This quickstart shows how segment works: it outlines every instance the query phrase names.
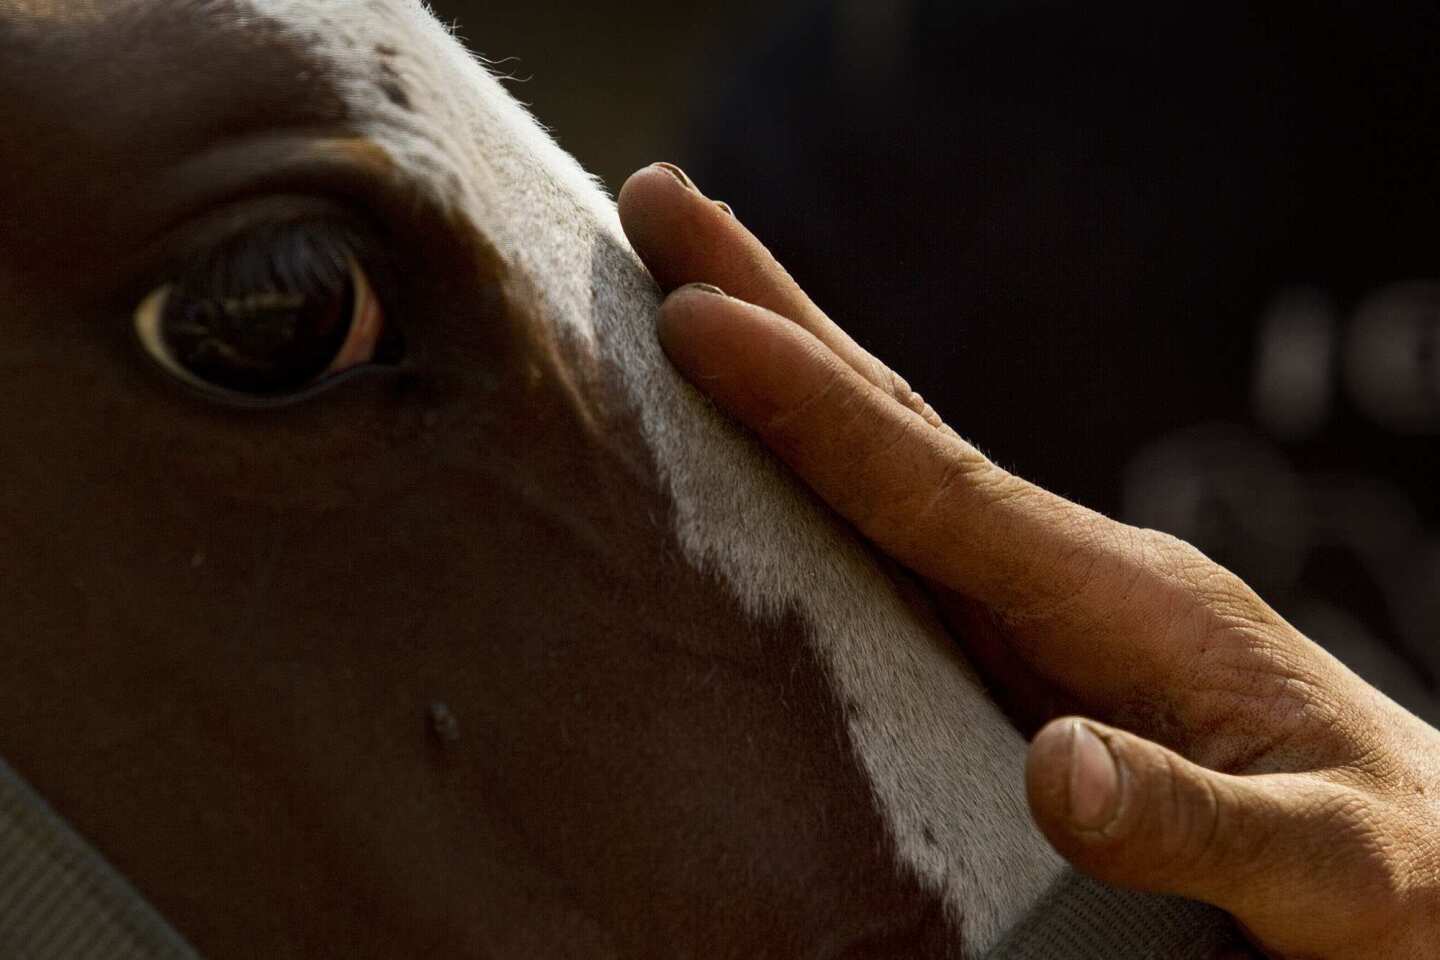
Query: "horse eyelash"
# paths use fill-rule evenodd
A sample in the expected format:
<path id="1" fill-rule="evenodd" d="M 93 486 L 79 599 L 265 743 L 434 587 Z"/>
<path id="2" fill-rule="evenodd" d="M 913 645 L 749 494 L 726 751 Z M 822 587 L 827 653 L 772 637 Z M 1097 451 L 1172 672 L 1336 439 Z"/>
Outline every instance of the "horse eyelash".
<path id="1" fill-rule="evenodd" d="M 249 229 L 219 244 L 177 280 L 186 294 L 213 297 L 242 296 L 267 292 L 292 292 L 319 298 L 341 295 L 350 281 L 349 264 L 351 259 L 366 262 L 366 245 L 355 231 L 336 222 L 311 220 L 263 225 Z"/>

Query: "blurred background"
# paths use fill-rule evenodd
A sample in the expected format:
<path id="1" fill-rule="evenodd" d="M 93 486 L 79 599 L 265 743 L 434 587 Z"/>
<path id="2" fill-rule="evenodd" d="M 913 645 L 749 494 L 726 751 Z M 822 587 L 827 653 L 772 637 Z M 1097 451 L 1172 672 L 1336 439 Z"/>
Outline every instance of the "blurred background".
<path id="1" fill-rule="evenodd" d="M 658 158 L 681 163 L 710 196 L 728 201 L 833 316 L 913 383 L 954 426 L 1005 466 L 1106 513 L 1183 536 L 1244 577 L 1299 627 L 1432 723 L 1440 723 L 1440 116 L 1440 7 L 1429 3 L 1085 3 L 1025 0 L 733 0 L 725 4 L 632 0 L 623 4 L 446 0 L 434 5 L 498 69 L 565 147 L 616 190 L 630 172 Z"/>

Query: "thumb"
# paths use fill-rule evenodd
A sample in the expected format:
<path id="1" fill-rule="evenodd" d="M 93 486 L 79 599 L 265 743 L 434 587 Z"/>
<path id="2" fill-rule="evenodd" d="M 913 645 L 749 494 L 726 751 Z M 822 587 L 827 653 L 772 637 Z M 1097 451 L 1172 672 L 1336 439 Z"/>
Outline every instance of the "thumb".
<path id="1" fill-rule="evenodd" d="M 1232 776 L 1198 766 L 1165 747 L 1093 721 L 1067 718 L 1051 722 L 1034 738 L 1027 760 L 1027 791 L 1033 817 L 1054 847 L 1080 870 L 1116 886 L 1189 897 L 1221 907 L 1244 921 L 1264 941 L 1290 918 L 1312 909 L 1321 927 L 1325 917 L 1350 913 L 1335 909 L 1346 891 L 1330 889 L 1319 864 L 1331 865 L 1350 839 L 1346 834 L 1365 831 L 1365 805 L 1356 792 L 1322 778 L 1296 774 Z"/>

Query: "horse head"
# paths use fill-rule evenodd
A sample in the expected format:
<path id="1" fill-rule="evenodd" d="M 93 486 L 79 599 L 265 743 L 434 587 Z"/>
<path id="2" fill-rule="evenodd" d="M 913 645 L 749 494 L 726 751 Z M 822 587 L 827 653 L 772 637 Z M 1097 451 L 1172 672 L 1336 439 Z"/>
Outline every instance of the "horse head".
<path id="1" fill-rule="evenodd" d="M 668 368 L 652 333 L 659 292 L 623 237 L 613 202 L 451 34 L 413 0 L 0 0 L 0 563 L 6 670 L 0 673 L 0 753 L 208 956 L 707 956 L 973 956 L 991 945 L 1059 874 L 1059 862 L 1029 823 L 1023 799 L 1023 747 L 920 596 Z"/>

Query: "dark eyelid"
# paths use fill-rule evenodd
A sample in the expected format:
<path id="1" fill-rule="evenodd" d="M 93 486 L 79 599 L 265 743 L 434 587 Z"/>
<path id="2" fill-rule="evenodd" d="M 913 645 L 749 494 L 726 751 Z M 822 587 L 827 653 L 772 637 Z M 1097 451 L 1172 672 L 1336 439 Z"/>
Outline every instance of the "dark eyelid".
<path id="1" fill-rule="evenodd" d="M 220 248 L 252 232 L 281 229 L 288 224 L 346 224 L 346 232 L 362 236 L 372 233 L 345 210 L 323 198 L 289 195 L 275 195 L 257 199 L 245 200 L 215 208 L 179 227 L 151 248 L 141 282 L 150 288 L 176 278 Z"/>
<path id="2" fill-rule="evenodd" d="M 392 194 L 411 197 L 403 202 L 410 206 L 419 185 L 405 183 L 380 147 L 363 137 L 326 132 L 290 132 L 250 137 L 228 142 L 180 162 L 152 184 L 139 202 L 151 209 L 164 212 L 154 225 L 162 233 L 215 207 L 268 195 L 287 194 L 327 197 L 339 203 L 376 209 L 384 214 L 393 212 Z"/>
<path id="3" fill-rule="evenodd" d="M 398 237 L 393 247 L 410 250 L 420 238 L 430 242 L 445 235 L 446 217 L 427 199 L 421 187 L 405 180 L 377 146 L 362 137 L 291 132 L 237 141 L 182 162 L 126 202 L 147 211 L 131 221 L 152 224 L 129 251 L 116 251 L 127 260 L 121 273 L 131 287 L 126 294 L 142 298 L 148 287 L 212 244 L 245 229 L 246 225 L 316 216 L 356 222 L 383 241 Z"/>

